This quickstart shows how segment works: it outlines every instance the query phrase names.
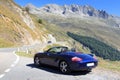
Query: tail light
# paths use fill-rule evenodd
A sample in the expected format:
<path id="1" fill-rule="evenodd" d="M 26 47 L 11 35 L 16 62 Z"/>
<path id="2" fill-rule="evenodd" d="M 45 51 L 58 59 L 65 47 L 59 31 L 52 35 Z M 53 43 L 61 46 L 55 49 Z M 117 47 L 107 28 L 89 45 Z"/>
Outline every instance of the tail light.
<path id="1" fill-rule="evenodd" d="M 82 58 L 77 57 L 73 57 L 72 60 L 73 62 L 82 61 Z"/>
<path id="2" fill-rule="evenodd" d="M 93 56 L 94 59 L 97 60 L 96 56 Z"/>

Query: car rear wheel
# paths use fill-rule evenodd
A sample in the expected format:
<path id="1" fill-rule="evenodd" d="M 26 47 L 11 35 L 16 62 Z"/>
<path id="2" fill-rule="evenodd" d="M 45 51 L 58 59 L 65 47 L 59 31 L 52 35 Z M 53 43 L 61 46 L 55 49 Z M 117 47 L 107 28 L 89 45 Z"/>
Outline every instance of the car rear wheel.
<path id="1" fill-rule="evenodd" d="M 40 66 L 40 61 L 39 57 L 35 57 L 34 59 L 34 63 L 36 66 Z"/>
<path id="2" fill-rule="evenodd" d="M 90 72 L 93 70 L 90 68 L 85 71 Z"/>
<path id="3" fill-rule="evenodd" d="M 70 71 L 70 69 L 68 63 L 65 61 L 61 61 L 59 65 L 59 68 L 62 73 L 69 73 Z"/>

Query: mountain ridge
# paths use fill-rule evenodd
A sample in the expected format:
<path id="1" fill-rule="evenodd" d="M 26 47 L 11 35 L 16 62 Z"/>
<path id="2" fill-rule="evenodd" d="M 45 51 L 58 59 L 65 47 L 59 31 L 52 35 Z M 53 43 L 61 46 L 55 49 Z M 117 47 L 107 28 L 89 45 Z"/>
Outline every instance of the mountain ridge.
<path id="1" fill-rule="evenodd" d="M 92 18 L 90 19 L 94 18 L 106 20 L 108 25 L 110 25 L 114 27 L 120 27 L 120 17 L 114 16 L 110 14 L 103 10 L 98 10 L 92 7 L 93 6 L 85 5 L 83 6 L 74 4 L 72 5 L 66 5 L 62 6 L 55 4 L 48 4 L 42 7 L 39 7 L 39 8 L 31 4 L 28 4 L 24 7 L 28 9 L 30 13 L 38 15 L 45 15 L 43 16 L 47 15 L 58 16 L 66 18 L 90 18 L 88 19 Z"/>
<path id="2" fill-rule="evenodd" d="M 38 8 L 31 4 L 29 4 L 25 6 L 29 8 L 29 9 L 33 8 L 39 11 L 39 10 L 42 11 L 43 11 L 54 14 L 58 14 L 68 16 L 74 15 L 75 17 L 75 15 L 79 17 L 80 16 L 92 16 L 100 18 L 108 19 L 108 18 L 113 16 L 111 15 L 109 15 L 106 11 L 102 10 L 97 10 L 89 5 L 86 5 L 82 6 L 74 4 L 70 5 L 66 5 L 62 6 L 55 4 L 48 4 L 42 7 Z"/>

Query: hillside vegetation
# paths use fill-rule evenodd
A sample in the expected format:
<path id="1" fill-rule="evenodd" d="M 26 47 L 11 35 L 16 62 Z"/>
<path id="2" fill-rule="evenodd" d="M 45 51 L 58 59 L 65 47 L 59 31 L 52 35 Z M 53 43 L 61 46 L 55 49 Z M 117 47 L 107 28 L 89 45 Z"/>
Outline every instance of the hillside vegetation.
<path id="1" fill-rule="evenodd" d="M 0 44 L 1 42 L 0 47 L 9 47 L 14 45 L 15 41 L 20 40 L 19 34 L 20 35 L 15 29 L 14 27 L 13 29 L 14 24 L 13 21 L 18 22 L 18 20 L 16 19 L 19 19 L 15 17 L 18 17 L 12 13 L 5 5 L 0 4 Z"/>
<path id="2" fill-rule="evenodd" d="M 97 56 L 98 56 L 104 59 L 107 59 L 115 61 L 116 60 L 120 60 L 120 52 L 114 48 L 96 39 L 91 37 L 83 36 L 78 35 L 73 33 L 68 32 L 67 35 L 68 33 L 68 37 L 69 36 L 77 41 L 81 43 L 85 46 L 89 48 L 90 48 L 91 52 Z"/>
<path id="3" fill-rule="evenodd" d="M 39 20 L 39 22 L 37 21 L 29 14 L 22 8 L 16 4 L 15 4 L 13 0 L 0 0 L 0 47 L 11 47 L 15 46 L 28 45 L 32 44 L 41 43 L 47 42 L 47 40 L 49 40 L 48 34 L 49 34 L 47 30 L 42 26 L 44 26 L 41 22 L 41 25 Z"/>

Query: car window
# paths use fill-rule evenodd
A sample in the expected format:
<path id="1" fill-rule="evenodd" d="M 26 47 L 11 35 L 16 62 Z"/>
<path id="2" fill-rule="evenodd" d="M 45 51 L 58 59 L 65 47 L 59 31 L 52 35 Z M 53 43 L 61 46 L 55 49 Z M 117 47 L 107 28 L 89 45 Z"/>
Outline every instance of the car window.
<path id="1" fill-rule="evenodd" d="M 56 48 L 52 48 L 47 52 L 54 54 L 59 53 L 57 52 L 61 52 L 61 50 L 62 49 L 58 48 L 54 47 Z"/>
<path id="2" fill-rule="evenodd" d="M 52 53 L 56 53 L 56 48 L 52 48 L 47 52 Z"/>
<path id="3" fill-rule="evenodd" d="M 55 48 L 51 48 L 48 52 L 54 54 L 62 52 L 65 52 L 69 49 L 66 47 L 53 47 Z"/>

